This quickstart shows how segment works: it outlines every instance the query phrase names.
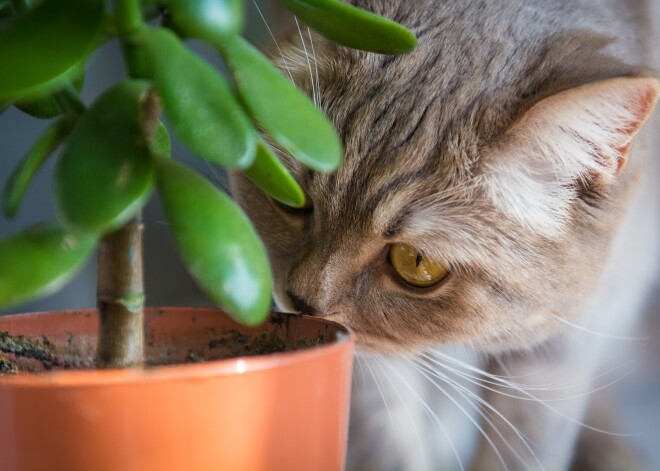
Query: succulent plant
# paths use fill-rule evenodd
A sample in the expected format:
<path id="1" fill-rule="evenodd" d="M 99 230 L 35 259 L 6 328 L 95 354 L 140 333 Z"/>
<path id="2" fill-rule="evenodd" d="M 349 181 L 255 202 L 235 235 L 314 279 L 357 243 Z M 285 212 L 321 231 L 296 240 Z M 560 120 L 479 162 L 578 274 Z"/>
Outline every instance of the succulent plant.
<path id="1" fill-rule="evenodd" d="M 242 36 L 244 9 L 243 0 L 115 0 L 109 9 L 103 0 L 60 1 L 0 0 L 0 110 L 12 105 L 40 119 L 54 119 L 9 176 L 1 198 L 4 216 L 13 217 L 34 174 L 61 147 L 54 173 L 54 197 L 58 214 L 57 221 L 47 222 L 0 241 L 0 308 L 53 292 L 71 278 L 100 244 L 99 299 L 101 326 L 97 362 L 100 367 L 139 364 L 141 356 L 142 293 L 139 212 L 156 188 L 162 199 L 178 251 L 191 274 L 205 292 L 239 322 L 252 325 L 260 323 L 269 311 L 271 300 L 271 275 L 264 247 L 241 209 L 202 175 L 171 158 L 169 131 L 160 119 L 162 108 L 172 131 L 194 155 L 216 165 L 240 170 L 265 192 L 285 204 L 299 208 L 305 204 L 305 194 L 261 135 L 261 131 L 297 160 L 318 171 L 333 171 L 342 159 L 342 143 L 321 111 Z M 287 8 L 319 33 L 340 44 L 381 53 L 403 53 L 415 47 L 417 37 L 401 25 L 336 0 L 280 0 Z M 88 106 L 79 97 L 85 63 L 100 45 L 117 37 L 121 43 L 128 76 L 102 93 Z M 200 39 L 219 52 L 233 76 L 233 84 L 185 45 L 186 38 Z M 163 18 L 161 27 L 144 19 Z"/>

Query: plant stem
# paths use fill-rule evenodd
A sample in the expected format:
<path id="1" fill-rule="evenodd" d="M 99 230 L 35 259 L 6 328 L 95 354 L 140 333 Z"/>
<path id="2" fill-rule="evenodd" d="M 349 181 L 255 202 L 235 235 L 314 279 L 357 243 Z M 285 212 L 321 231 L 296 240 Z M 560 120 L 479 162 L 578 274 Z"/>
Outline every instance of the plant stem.
<path id="1" fill-rule="evenodd" d="M 144 292 L 142 250 L 142 242 L 143 226 L 138 215 L 118 231 L 103 238 L 99 247 L 97 302 L 99 313 L 99 334 L 96 358 L 96 368 L 138 367 L 144 363 L 144 342 L 143 335 L 144 313 Z"/>
<path id="2" fill-rule="evenodd" d="M 144 51 L 140 44 L 140 31 L 144 26 L 140 4 L 137 0 L 116 0 L 115 5 L 115 24 L 119 35 L 121 39 L 122 51 L 125 63 L 130 77 L 135 78 L 151 78 L 144 55 Z"/>
<path id="3" fill-rule="evenodd" d="M 121 36 L 128 36 L 143 25 L 142 15 L 139 2 L 136 0 L 115 0 L 116 25 L 118 31 Z"/>
<path id="4" fill-rule="evenodd" d="M 77 115 L 81 115 L 86 111 L 86 106 L 81 99 L 73 85 L 70 82 L 53 96 L 63 110 Z"/>

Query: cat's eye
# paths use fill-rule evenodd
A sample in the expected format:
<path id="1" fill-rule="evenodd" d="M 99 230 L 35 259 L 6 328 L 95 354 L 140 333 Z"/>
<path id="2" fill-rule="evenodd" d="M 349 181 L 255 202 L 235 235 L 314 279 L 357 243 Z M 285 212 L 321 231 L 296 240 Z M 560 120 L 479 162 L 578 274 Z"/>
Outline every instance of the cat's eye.
<path id="1" fill-rule="evenodd" d="M 403 281 L 415 287 L 426 288 L 436 285 L 446 278 L 450 271 L 439 261 L 430 259 L 421 251 L 407 244 L 402 244 L 398 243 L 391 245 L 389 253 L 389 259 L 397 274 Z"/>

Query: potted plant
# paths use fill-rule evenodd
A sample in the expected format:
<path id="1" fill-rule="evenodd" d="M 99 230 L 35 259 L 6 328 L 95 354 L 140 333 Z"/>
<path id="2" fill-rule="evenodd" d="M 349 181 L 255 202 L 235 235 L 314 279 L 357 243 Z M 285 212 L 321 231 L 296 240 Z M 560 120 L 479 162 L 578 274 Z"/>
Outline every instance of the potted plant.
<path id="1" fill-rule="evenodd" d="M 345 328 L 319 319 L 268 313 L 271 301 L 271 276 L 265 252 L 248 219 L 230 199 L 199 174 L 170 158 L 169 130 L 160 120 L 162 106 L 171 129 L 190 150 L 211 163 L 240 170 L 271 197 L 291 206 L 305 205 L 304 193 L 256 129 L 263 132 L 295 158 L 317 171 L 332 171 L 340 162 L 342 151 L 338 137 L 323 115 L 251 45 L 241 38 L 243 7 L 242 0 L 116 0 L 109 9 L 102 0 L 84 0 L 79 2 L 0 0 L 0 63 L 6 73 L 0 73 L 0 109 L 13 104 L 36 117 L 54 119 L 6 181 L 2 203 L 5 216 L 13 216 L 32 177 L 46 159 L 62 146 L 53 177 L 58 221 L 42 224 L 0 241 L 0 307 L 10 306 L 54 291 L 75 274 L 97 245 L 99 253 L 98 310 L 25 314 L 0 318 L 0 470 L 97 470 L 340 469 L 343 464 L 346 442 L 352 340 Z M 140 210 L 155 188 L 161 196 L 179 253 L 194 279 L 223 309 L 144 308 Z M 416 36 L 398 24 L 334 0 L 281 0 L 290 10 L 323 35 L 346 46 L 386 53 L 402 53 L 415 47 Z M 128 77 L 105 91 L 88 106 L 78 96 L 86 60 L 101 43 L 114 38 L 120 39 Z M 233 86 L 183 45 L 184 38 L 200 39 L 219 51 L 233 75 Z M 248 358 L 246 353 L 272 353 Z M 163 26 L 152 26 L 160 16 Z"/>

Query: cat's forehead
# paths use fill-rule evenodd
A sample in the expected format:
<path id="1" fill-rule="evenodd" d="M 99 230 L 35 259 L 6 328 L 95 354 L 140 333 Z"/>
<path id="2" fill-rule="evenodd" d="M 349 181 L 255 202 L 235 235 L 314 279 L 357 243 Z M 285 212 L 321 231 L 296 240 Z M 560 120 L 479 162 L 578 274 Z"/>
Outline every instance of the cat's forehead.
<path id="1" fill-rule="evenodd" d="M 535 12 L 500 2 L 480 2 L 476 11 L 474 2 L 433 2 L 433 8 L 401 8 L 405 2 L 360 0 L 355 3 L 405 24 L 415 31 L 420 41 L 414 52 L 397 56 L 387 56 L 352 50 L 335 45 L 314 35 L 315 57 L 308 61 L 299 38 L 284 52 L 289 58 L 288 69 L 297 84 L 317 99 L 319 105 L 337 128 L 345 147 L 345 159 L 338 171 L 328 176 L 299 168 L 293 169 L 312 197 L 338 217 L 349 214 L 368 222 L 373 215 L 391 213 L 391 207 L 402 207 L 441 191 L 450 193 L 467 185 L 478 176 L 481 150 L 500 137 L 523 112 L 540 99 L 559 90 L 618 72 L 604 67 L 600 52 L 610 41 L 599 33 L 581 31 L 579 17 L 565 22 L 571 27 L 562 27 L 560 19 L 547 18 L 548 27 L 528 27 Z"/>

